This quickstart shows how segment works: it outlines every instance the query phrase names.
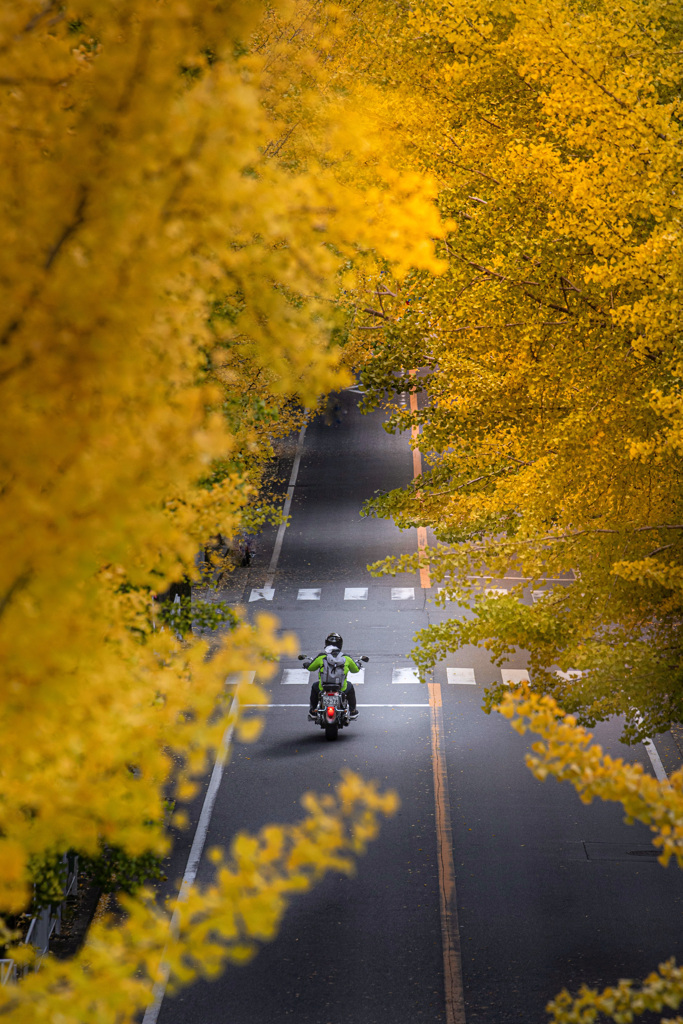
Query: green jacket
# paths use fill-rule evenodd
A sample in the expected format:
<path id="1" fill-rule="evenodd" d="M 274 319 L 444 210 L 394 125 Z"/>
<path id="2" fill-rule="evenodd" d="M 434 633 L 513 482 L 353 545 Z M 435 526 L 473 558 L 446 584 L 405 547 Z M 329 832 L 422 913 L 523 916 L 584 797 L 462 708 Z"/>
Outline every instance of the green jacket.
<path id="1" fill-rule="evenodd" d="M 353 674 L 360 672 L 360 667 L 351 657 L 344 655 L 345 660 L 344 679 L 342 685 L 342 692 L 347 689 L 347 678 L 349 671 Z M 319 674 L 318 688 L 322 691 L 322 669 L 325 658 L 325 651 L 316 657 L 309 665 L 309 671 L 313 672 L 317 670 Z"/>

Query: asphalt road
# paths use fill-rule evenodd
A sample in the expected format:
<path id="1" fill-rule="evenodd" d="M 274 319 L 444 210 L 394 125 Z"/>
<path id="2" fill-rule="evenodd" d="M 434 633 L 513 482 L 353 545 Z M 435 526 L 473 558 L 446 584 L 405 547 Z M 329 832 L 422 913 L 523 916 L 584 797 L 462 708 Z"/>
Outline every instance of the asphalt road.
<path id="1" fill-rule="evenodd" d="M 289 1021 L 305 1024 L 446 1024 L 429 697 L 426 686 L 405 679 L 414 631 L 459 609 L 437 610 L 415 576 L 372 579 L 365 566 L 377 558 L 416 550 L 416 531 L 399 532 L 390 522 L 359 519 L 359 506 L 374 491 L 404 484 L 413 470 L 408 438 L 386 435 L 380 412 L 362 418 L 354 392 L 346 392 L 330 425 L 320 419 L 308 425 L 285 538 L 269 599 L 248 600 L 265 582 L 275 531 L 260 538 L 255 565 L 232 581 L 229 597 L 243 600 L 250 612 L 265 607 L 299 636 L 302 652 L 317 652 L 329 630 L 341 631 L 347 651 L 371 656 L 358 689 L 360 718 L 332 744 L 305 716 L 309 681 L 283 683 L 287 672 L 302 667 L 294 659 L 283 661 L 273 682 L 265 730 L 256 744 L 234 746 L 211 820 L 206 846 L 228 845 L 235 833 L 302 816 L 299 797 L 307 788 L 324 792 L 347 766 L 398 790 L 402 806 L 361 861 L 355 879 L 333 876 L 291 904 L 278 938 L 245 967 L 229 967 L 217 982 L 199 982 L 162 1003 L 160 1024 L 268 1024 Z M 581 982 L 602 987 L 624 977 L 641 978 L 669 955 L 679 955 L 683 876 L 676 868 L 662 869 L 650 854 L 648 830 L 624 824 L 620 807 L 598 803 L 585 807 L 567 785 L 535 781 L 522 762 L 531 740 L 517 735 L 501 717 L 481 712 L 483 687 L 501 676 L 482 652 L 467 648 L 453 653 L 434 675 L 441 692 L 466 1024 L 541 1024 L 546 1002 L 565 985 L 574 991 Z M 618 744 L 618 722 L 598 727 L 596 737 L 611 754 L 651 767 L 645 748 Z M 172 877 L 181 878 L 192 832 L 180 839 L 172 859 Z M 657 744 L 668 768 L 677 763 L 678 750 L 667 738 Z M 448 682 L 448 667 L 474 670 L 474 683 Z M 201 863 L 198 884 L 210 881 L 211 866 Z M 522 670 L 526 661 L 521 651 L 507 667 Z"/>

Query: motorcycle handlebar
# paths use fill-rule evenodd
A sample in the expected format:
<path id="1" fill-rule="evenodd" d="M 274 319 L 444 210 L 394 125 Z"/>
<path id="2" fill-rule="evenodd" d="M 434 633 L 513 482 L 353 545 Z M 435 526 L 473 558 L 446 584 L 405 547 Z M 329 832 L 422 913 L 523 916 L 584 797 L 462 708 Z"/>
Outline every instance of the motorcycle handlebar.
<path id="1" fill-rule="evenodd" d="M 370 661 L 368 656 L 358 655 L 355 660 L 357 663 L 364 662 L 366 663 Z M 311 659 L 307 657 L 307 656 L 303 654 L 298 654 L 298 661 L 307 661 L 310 663 Z"/>

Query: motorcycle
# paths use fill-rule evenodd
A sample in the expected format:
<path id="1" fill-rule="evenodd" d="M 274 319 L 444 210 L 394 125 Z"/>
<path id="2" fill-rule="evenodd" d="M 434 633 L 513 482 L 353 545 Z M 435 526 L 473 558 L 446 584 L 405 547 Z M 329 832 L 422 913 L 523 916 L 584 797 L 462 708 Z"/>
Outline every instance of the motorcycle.
<path id="1" fill-rule="evenodd" d="M 351 720 L 347 696 L 338 684 L 325 683 L 320 693 L 317 707 L 315 711 L 315 722 L 319 727 L 325 729 L 326 740 L 336 740 L 340 729 L 348 726 Z M 314 659 L 300 654 L 297 659 L 304 662 L 304 668 L 308 668 L 310 664 Z M 369 662 L 368 656 L 360 656 L 354 659 L 357 664 Z"/>

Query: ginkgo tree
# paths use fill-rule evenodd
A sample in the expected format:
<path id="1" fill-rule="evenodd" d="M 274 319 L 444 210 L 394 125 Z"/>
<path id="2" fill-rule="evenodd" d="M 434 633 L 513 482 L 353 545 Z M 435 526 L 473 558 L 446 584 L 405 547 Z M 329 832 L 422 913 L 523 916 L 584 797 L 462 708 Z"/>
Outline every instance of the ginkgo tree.
<path id="1" fill-rule="evenodd" d="M 583 729 L 614 714 L 623 715 L 625 740 L 632 742 L 683 721 L 681 427 L 681 160 L 683 11 L 667 0 L 607 4 L 599 0 L 476 0 L 470 3 L 423 0 L 391 24 L 392 61 L 375 72 L 412 85 L 411 102 L 392 119 L 405 141 L 404 160 L 436 175 L 447 236 L 437 247 L 449 270 L 438 276 L 418 271 L 397 283 L 383 263 L 363 275 L 347 301 L 371 405 L 389 392 L 424 392 L 419 413 L 396 404 L 392 429 L 417 428 L 427 470 L 410 487 L 373 498 L 366 512 L 392 516 L 400 526 L 431 526 L 439 543 L 427 554 L 432 582 L 474 614 L 435 625 L 419 633 L 414 654 L 423 674 L 464 643 L 486 645 L 498 665 L 517 647 L 529 651 L 531 690 L 513 697 L 491 683 L 487 699 L 520 726 L 540 731 L 544 741 L 529 764 L 540 778 L 550 773 L 574 782 L 583 798 L 621 799 L 628 815 L 648 822 L 666 858 L 680 847 L 680 774 L 664 785 L 602 756 Z M 556 1021 L 631 1020 L 636 1013 L 679 1007 L 683 993 L 680 970 L 669 962 L 640 986 L 626 982 L 600 993 L 585 990 L 575 999 L 564 992 L 550 1007 Z M 482 582 L 509 575 L 521 578 L 506 596 L 484 596 Z M 416 566 L 416 557 L 384 563 L 385 572 Z M 534 590 L 533 606 L 518 598 Z"/>
<path id="2" fill-rule="evenodd" d="M 399 175 L 366 113 L 352 45 L 354 5 L 109 0 L 4 2 L 0 3 L 0 130 L 5 158 L 0 193 L 4 243 L 0 260 L 0 391 L 5 422 L 1 446 L 0 648 L 2 667 L 0 798 L 0 912 L 19 913 L 31 900 L 31 864 L 73 849 L 95 857 L 105 844 L 135 857 L 168 850 L 163 821 L 169 782 L 182 803 L 231 722 L 242 736 L 254 735 L 255 723 L 240 717 L 239 704 L 264 701 L 261 688 L 237 682 L 248 668 L 267 681 L 279 653 L 292 651 L 293 638 L 278 638 L 271 618 L 233 625 L 210 660 L 204 642 L 155 627 L 152 595 L 194 569 L 197 548 L 218 533 L 231 537 L 241 526 L 273 438 L 322 393 L 348 380 L 333 339 L 343 319 L 333 304 L 344 271 L 378 252 L 399 278 L 411 267 L 439 270 L 432 240 L 443 233 L 431 183 L 421 172 Z M 69 964 L 46 963 L 18 986 L 0 987 L 0 1010 L 6 1020 L 127 1021 L 149 1000 L 163 951 L 177 981 L 249 954 L 255 940 L 272 937 L 290 892 L 302 891 L 327 869 L 349 869 L 395 800 L 348 776 L 333 799 L 308 799 L 302 824 L 239 840 L 224 862 L 217 853 L 216 886 L 185 901 L 177 934 L 169 935 L 167 918 L 145 894 L 126 900 L 126 922 L 98 925 L 78 958 Z"/>
<path id="3" fill-rule="evenodd" d="M 355 300 L 356 345 L 366 351 L 365 381 L 373 392 L 425 392 L 424 407 L 416 415 L 397 407 L 394 427 L 416 426 L 429 470 L 411 487 L 371 502 L 368 511 L 393 515 L 400 525 L 429 525 L 444 544 L 430 555 L 432 576 L 452 597 L 473 598 L 472 575 L 503 576 L 512 565 L 530 589 L 545 591 L 547 601 L 528 607 L 510 598 L 476 598 L 474 619 L 428 630 L 420 639 L 418 658 L 426 670 L 451 647 L 485 641 L 499 658 L 515 645 L 530 649 L 534 682 L 587 724 L 614 713 L 625 714 L 628 739 L 656 733 L 683 715 L 680 638 L 683 523 L 680 486 L 680 171 L 680 46 L 683 22 L 679 8 L 665 2 L 622 4 L 617 17 L 610 6 L 559 1 L 553 4 L 481 3 L 462 11 L 458 4 L 422 3 L 404 28 L 404 67 L 416 66 L 413 123 L 422 107 L 425 132 L 414 142 L 418 162 L 439 178 L 439 206 L 451 225 L 438 250 L 450 269 L 438 277 L 416 271 L 398 289 L 382 269 L 366 276 L 363 302 Z M 548 671 L 551 666 L 583 673 L 570 680 Z M 553 586 L 573 572 L 580 586 Z"/>

